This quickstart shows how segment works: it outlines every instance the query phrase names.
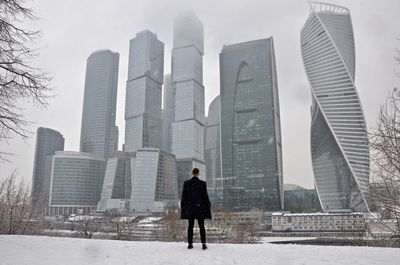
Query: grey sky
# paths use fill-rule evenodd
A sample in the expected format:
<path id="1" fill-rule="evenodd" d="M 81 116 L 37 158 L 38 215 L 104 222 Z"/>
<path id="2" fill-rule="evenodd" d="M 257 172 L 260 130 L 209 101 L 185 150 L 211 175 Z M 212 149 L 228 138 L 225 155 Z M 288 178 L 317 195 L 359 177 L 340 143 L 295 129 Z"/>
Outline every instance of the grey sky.
<path id="1" fill-rule="evenodd" d="M 117 122 L 120 132 L 120 147 L 124 138 L 124 122 L 123 117 L 125 89 L 127 74 L 129 41 L 139 31 L 148 29 L 158 34 L 158 38 L 165 43 L 165 73 L 170 72 L 170 51 L 172 47 L 172 19 L 178 12 L 189 9 L 194 10 L 203 22 L 205 30 L 204 79 L 206 95 L 206 111 L 211 101 L 219 94 L 219 65 L 218 56 L 223 45 L 273 36 L 275 46 L 281 114 L 283 153 L 284 182 L 313 187 L 313 176 L 311 164 L 309 141 L 310 123 L 310 93 L 300 54 L 300 31 L 309 13 L 309 7 L 306 1 L 298 0 L 199 0 L 195 1 L 185 0 L 108 0 L 71 0 L 67 1 L 37 0 L 30 3 L 40 20 L 29 25 L 43 30 L 43 39 L 37 44 L 40 48 L 40 55 L 34 63 L 49 72 L 54 79 L 52 83 L 58 96 L 50 101 L 50 106 L 45 110 L 24 103 L 27 118 L 36 123 L 27 128 L 34 132 L 38 126 L 53 128 L 61 132 L 66 139 L 65 150 L 79 150 L 80 129 L 86 59 L 94 50 L 107 48 L 120 53 Z M 399 21 L 400 1 L 396 0 L 375 1 L 369 0 L 342 0 L 330 2 L 348 7 L 351 11 L 356 44 L 356 84 L 366 116 L 368 127 L 373 126 L 380 106 L 384 102 L 389 90 L 400 82 L 395 79 L 393 72 L 395 65 L 393 59 L 394 49 L 400 47 L 400 43 L 394 38 L 400 35 Z M 0 150 L 15 153 L 11 163 L 0 164 L 2 174 L 0 178 L 6 176 L 16 169 L 21 177 L 30 180 L 32 175 L 35 135 L 26 143 L 18 138 L 10 141 L 9 145 L 0 144 Z"/>

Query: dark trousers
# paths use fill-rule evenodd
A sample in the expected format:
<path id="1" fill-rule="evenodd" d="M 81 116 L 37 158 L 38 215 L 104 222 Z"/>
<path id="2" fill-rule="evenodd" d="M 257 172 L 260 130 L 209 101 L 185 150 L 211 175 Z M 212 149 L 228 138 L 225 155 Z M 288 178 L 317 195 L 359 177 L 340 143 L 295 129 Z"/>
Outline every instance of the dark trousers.
<path id="1" fill-rule="evenodd" d="M 199 228 L 200 230 L 201 243 L 206 243 L 206 235 L 204 223 L 204 219 L 197 219 Z M 188 243 L 191 244 L 193 243 L 193 231 L 195 219 L 189 219 L 188 234 Z"/>

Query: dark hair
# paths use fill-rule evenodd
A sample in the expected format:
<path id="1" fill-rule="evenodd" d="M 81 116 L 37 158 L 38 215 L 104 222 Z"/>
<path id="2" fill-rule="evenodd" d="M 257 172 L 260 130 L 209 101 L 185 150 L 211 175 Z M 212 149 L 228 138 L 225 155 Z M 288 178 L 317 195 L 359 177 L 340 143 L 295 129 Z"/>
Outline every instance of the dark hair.
<path id="1" fill-rule="evenodd" d="M 197 168 L 193 168 L 192 173 L 193 174 L 199 174 L 199 169 Z"/>

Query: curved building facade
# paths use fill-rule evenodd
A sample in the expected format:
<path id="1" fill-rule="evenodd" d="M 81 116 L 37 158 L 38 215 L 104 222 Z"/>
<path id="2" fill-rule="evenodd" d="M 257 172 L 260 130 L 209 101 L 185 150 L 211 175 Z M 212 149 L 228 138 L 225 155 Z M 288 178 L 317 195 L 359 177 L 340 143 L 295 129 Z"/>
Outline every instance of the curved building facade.
<path id="1" fill-rule="evenodd" d="M 205 153 L 206 173 L 206 177 L 208 192 L 210 198 L 211 204 L 214 208 L 223 208 L 223 180 L 221 174 L 220 139 L 220 123 L 221 107 L 220 96 L 217 96 L 211 103 L 209 107 L 208 113 L 208 117 L 206 119 L 205 142 Z"/>
<path id="2" fill-rule="evenodd" d="M 66 151 L 56 151 L 52 157 L 49 202 L 49 215 L 65 215 L 79 212 L 88 213 L 96 209 L 98 201 L 100 200 L 102 189 L 106 164 L 106 160 L 98 155 L 80 152 Z"/>
<path id="3" fill-rule="evenodd" d="M 115 152 L 118 146 L 118 127 L 115 126 L 116 114 L 117 87 L 118 81 L 119 54 L 114 51 L 106 50 L 98 50 L 92 53 L 87 59 L 83 105 L 81 131 L 80 151 L 105 157 L 107 157 Z"/>
<path id="4" fill-rule="evenodd" d="M 322 207 L 325 211 L 341 209 L 349 209 L 353 211 L 368 211 L 366 196 L 368 191 L 369 173 L 369 148 L 365 120 L 359 97 L 355 85 L 355 49 L 353 31 L 350 12 L 347 8 L 335 5 L 320 3 L 310 3 L 311 12 L 301 32 L 301 50 L 304 65 L 311 89 L 312 95 L 312 109 L 311 144 L 312 160 L 316 186 Z"/>
<path id="5" fill-rule="evenodd" d="M 220 64 L 221 136 L 221 152 L 223 184 L 223 194 L 224 208 L 231 209 L 235 211 L 248 211 L 255 208 L 264 211 L 275 211 L 283 209 L 283 189 L 282 156 L 279 102 L 273 38 L 269 38 L 224 46 L 220 54 Z"/>
<path id="6" fill-rule="evenodd" d="M 48 128 L 39 127 L 37 130 L 36 139 L 36 143 L 34 161 L 34 165 L 32 183 L 32 196 L 35 201 L 38 201 L 44 204 L 47 203 L 49 194 L 50 176 L 49 168 L 51 165 L 51 159 L 52 155 L 54 155 L 56 151 L 64 151 L 64 146 L 65 140 L 62 134 L 55 130 Z"/>

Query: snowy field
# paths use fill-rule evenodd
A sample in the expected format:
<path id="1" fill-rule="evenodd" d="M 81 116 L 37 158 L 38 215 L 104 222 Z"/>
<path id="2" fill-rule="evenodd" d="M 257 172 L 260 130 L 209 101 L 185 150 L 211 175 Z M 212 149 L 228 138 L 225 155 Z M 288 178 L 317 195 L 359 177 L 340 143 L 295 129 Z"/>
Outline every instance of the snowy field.
<path id="1" fill-rule="evenodd" d="M 21 236 L 5 236 L 0 236 L 0 265 L 84 265 L 88 264 L 105 265 L 141 265 L 154 264 L 165 265 L 169 264 L 174 265 L 221 265 L 232 264 L 255 265 L 277 264 L 286 265 L 321 265 L 325 264 L 334 265 L 348 264 L 355 265 L 359 264 L 394 265 L 400 265 L 400 249 L 356 247 L 310 246 L 290 245 L 275 245 L 267 243 L 254 245 L 232 244 L 209 244 L 209 249 L 205 251 L 201 250 L 200 244 L 196 244 L 194 249 L 188 250 L 185 243 L 143 242 L 137 242 L 60 238 Z"/>

